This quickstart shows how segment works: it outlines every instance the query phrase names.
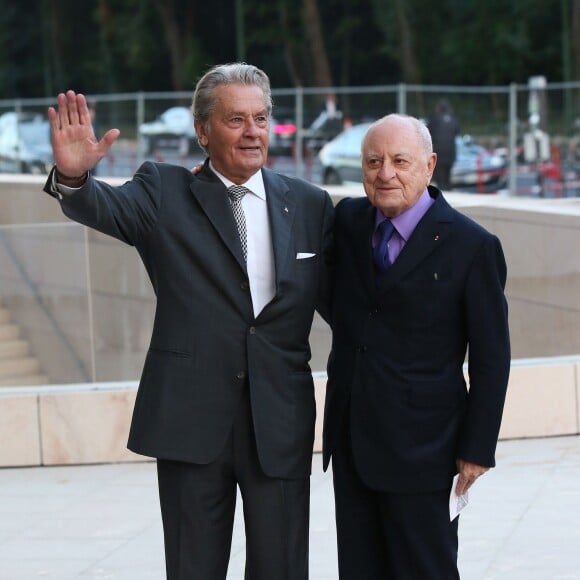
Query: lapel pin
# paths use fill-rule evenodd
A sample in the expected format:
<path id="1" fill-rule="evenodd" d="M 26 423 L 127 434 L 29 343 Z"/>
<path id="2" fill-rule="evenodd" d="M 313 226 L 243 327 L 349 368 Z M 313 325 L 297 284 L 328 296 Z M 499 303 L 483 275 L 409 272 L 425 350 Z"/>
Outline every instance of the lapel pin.
<path id="1" fill-rule="evenodd" d="M 284 207 L 284 210 L 287 214 L 289 211 L 287 207 Z"/>
<path id="2" fill-rule="evenodd" d="M 434 239 L 436 241 L 440 240 L 439 239 L 439 234 L 435 234 Z"/>
<path id="3" fill-rule="evenodd" d="M 433 275 L 434 279 L 437 280 L 438 280 L 438 274 L 436 271 Z"/>

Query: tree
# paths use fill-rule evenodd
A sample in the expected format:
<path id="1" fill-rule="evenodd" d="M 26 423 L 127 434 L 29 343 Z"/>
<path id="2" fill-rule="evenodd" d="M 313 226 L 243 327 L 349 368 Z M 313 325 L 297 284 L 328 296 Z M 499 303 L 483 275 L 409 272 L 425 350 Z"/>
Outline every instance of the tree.
<path id="1" fill-rule="evenodd" d="M 415 28 L 411 23 L 409 14 L 416 12 L 412 0 L 395 0 L 391 2 L 384 2 L 384 0 L 372 0 L 373 11 L 377 24 L 383 35 L 383 41 L 380 48 L 381 52 L 396 62 L 401 72 L 401 81 L 412 84 L 420 84 L 421 77 L 415 51 Z"/>
<path id="2" fill-rule="evenodd" d="M 580 79 L 580 0 L 440 0 L 435 4 L 428 0 L 280 0 L 244 0 L 246 59 L 267 71 L 274 87 L 388 84 L 504 85 L 512 82 L 525 83 L 530 76 L 544 74 L 550 82 Z M 195 79 L 213 63 L 235 61 L 235 17 L 232 0 L 214 0 L 210 3 L 180 0 L 23 0 L 18 2 L 0 0 L 0 98 L 54 96 L 54 92 L 71 88 L 88 93 L 185 90 L 194 88 Z"/>
<path id="3" fill-rule="evenodd" d="M 407 12 L 409 4 L 403 0 L 395 0 L 396 19 L 398 32 L 398 49 L 399 59 L 401 64 L 403 81 L 412 84 L 420 84 L 421 77 L 414 48 L 415 42 L 415 37 L 414 30 L 411 25 Z"/>
<path id="4" fill-rule="evenodd" d="M 303 0 L 302 8 L 304 28 L 307 40 L 307 43 L 313 65 L 313 85 L 320 87 L 329 87 L 333 85 L 328 56 L 326 51 L 318 7 L 317 0 Z"/>
<path id="5" fill-rule="evenodd" d="M 165 35 L 165 39 L 170 55 L 172 90 L 179 91 L 184 90 L 187 76 L 186 63 L 195 60 L 197 47 L 193 39 L 196 38 L 193 29 L 194 9 L 195 3 L 191 1 L 169 0 L 152 0 L 161 18 Z"/>
<path id="6" fill-rule="evenodd" d="M 50 11 L 41 2 L 28 0 L 20 3 L 14 3 L 6 0 L 1 0 L 0 5 L 0 96 L 7 98 L 25 97 L 42 95 L 54 71 L 54 62 L 51 56 L 51 39 L 47 35 L 46 20 L 51 17 Z M 30 25 L 35 22 L 35 26 Z"/>
<path id="7" fill-rule="evenodd" d="M 580 79 L 580 0 L 572 0 L 572 23 L 569 29 L 571 32 L 571 42 L 572 62 L 573 78 L 577 80 Z"/>

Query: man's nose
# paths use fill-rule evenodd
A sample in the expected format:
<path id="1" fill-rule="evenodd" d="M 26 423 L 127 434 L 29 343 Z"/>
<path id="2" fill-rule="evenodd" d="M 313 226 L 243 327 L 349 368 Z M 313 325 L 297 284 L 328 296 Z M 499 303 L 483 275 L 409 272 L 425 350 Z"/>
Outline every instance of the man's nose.
<path id="1" fill-rule="evenodd" d="M 244 134 L 251 137 L 256 136 L 258 135 L 259 131 L 259 127 L 255 120 L 254 119 L 250 119 L 246 121 L 245 126 Z"/>
<path id="2" fill-rule="evenodd" d="M 390 161 L 386 160 L 382 164 L 379 173 L 379 177 L 384 181 L 388 181 L 394 177 L 396 173 L 393 165 Z"/>

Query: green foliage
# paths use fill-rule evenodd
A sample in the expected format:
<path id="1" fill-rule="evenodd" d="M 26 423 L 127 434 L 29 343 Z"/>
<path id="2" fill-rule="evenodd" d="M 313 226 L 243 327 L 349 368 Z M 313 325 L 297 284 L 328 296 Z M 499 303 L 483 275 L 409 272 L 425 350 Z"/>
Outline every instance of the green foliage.
<path id="1" fill-rule="evenodd" d="M 0 0 L 0 98 L 52 96 L 57 92 L 69 88 L 91 93 L 173 90 L 177 78 L 189 89 L 210 64 L 236 60 L 236 1 L 243 5 L 245 59 L 267 70 L 275 87 L 310 86 L 315 82 L 303 25 L 302 0 L 214 0 L 210 3 L 191 0 L 166 0 L 175 12 L 174 24 L 179 33 L 178 57 L 168 48 L 167 33 L 154 0 Z M 405 81 L 405 71 L 412 70 L 421 83 L 475 85 L 525 83 L 530 75 L 544 74 L 552 83 L 563 80 L 562 0 L 398 0 L 319 0 L 323 36 L 334 85 L 366 85 L 393 84 Z M 569 36 L 567 43 L 573 49 L 580 39 Z"/>
<path id="2" fill-rule="evenodd" d="M 150 1 L 138 0 L 115 0 L 115 15 L 112 44 L 114 72 L 110 73 L 123 80 L 123 86 L 117 90 L 122 91 L 150 91 L 165 90 L 170 82 L 168 62 L 169 52 L 164 39 L 164 33 L 155 8 Z"/>
<path id="3" fill-rule="evenodd" d="M 47 63 L 43 51 L 43 27 L 38 25 L 32 26 L 31 23 L 42 23 L 41 8 L 38 2 L 27 0 L 19 2 L 11 2 L 4 0 L 0 1 L 0 96 L 11 98 L 36 94 L 44 88 L 44 69 Z"/>

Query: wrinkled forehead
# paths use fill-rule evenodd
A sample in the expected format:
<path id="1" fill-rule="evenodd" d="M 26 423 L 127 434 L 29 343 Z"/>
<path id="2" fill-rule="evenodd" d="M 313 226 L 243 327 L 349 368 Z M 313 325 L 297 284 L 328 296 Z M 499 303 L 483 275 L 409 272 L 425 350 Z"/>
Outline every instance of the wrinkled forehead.
<path id="1" fill-rule="evenodd" d="M 384 119 L 370 127 L 362 143 L 362 152 L 363 156 L 376 155 L 407 155 L 411 154 L 415 155 L 420 154 L 422 147 L 421 141 L 415 127 L 404 119 L 393 118 L 391 119 Z"/>
<path id="2" fill-rule="evenodd" d="M 214 110 L 221 112 L 260 113 L 264 112 L 268 115 L 267 100 L 260 86 L 255 85 L 229 84 L 224 84 L 217 87 L 214 92 Z"/>

